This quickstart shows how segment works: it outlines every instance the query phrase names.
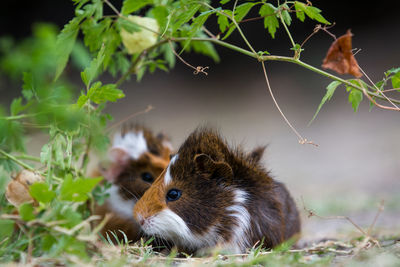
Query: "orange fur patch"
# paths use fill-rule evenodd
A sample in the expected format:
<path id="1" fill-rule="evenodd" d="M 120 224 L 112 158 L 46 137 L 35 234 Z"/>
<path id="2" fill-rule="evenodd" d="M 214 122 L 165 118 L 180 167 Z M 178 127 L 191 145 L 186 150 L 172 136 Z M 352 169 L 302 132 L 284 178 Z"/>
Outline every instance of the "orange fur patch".
<path id="1" fill-rule="evenodd" d="M 155 180 L 153 184 L 144 194 L 139 200 L 136 204 L 134 208 L 134 216 L 136 220 L 139 220 L 138 216 L 144 219 L 151 217 L 153 215 L 154 215 L 167 208 L 165 197 L 165 186 L 164 182 L 165 170 L 164 170 L 159 177 Z"/>

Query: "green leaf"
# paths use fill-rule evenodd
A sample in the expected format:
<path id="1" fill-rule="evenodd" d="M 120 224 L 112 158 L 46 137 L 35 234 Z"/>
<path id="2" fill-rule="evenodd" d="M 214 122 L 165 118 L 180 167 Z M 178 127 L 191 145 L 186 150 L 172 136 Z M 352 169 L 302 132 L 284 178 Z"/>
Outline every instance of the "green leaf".
<path id="1" fill-rule="evenodd" d="M 74 46 L 79 30 L 79 24 L 82 18 L 78 17 L 73 18 L 68 24 L 66 24 L 61 32 L 57 37 L 56 44 L 56 61 L 57 65 L 56 66 L 55 79 L 56 81 L 63 71 L 68 61 L 69 56 Z"/>
<path id="2" fill-rule="evenodd" d="M 33 212 L 34 210 L 33 205 L 30 203 L 24 203 L 19 206 L 19 213 L 21 218 L 25 221 L 29 221 L 35 219 L 35 216 Z"/>
<path id="3" fill-rule="evenodd" d="M 25 110 L 28 106 L 29 105 L 22 105 L 22 98 L 20 97 L 13 99 L 13 100 L 10 106 L 11 115 L 13 116 L 17 115 L 21 112 Z"/>
<path id="4" fill-rule="evenodd" d="M 2 243 L 5 238 L 7 238 L 11 237 L 12 233 L 13 233 L 14 229 L 15 222 L 12 220 L 7 219 L 3 219 L 1 220 L 0 221 L 0 243 Z"/>
<path id="5" fill-rule="evenodd" d="M 48 184 L 44 183 L 35 183 L 31 185 L 29 189 L 31 196 L 36 200 L 43 203 L 49 203 L 55 198 L 56 194 L 56 193 L 50 190 Z"/>
<path id="6" fill-rule="evenodd" d="M 92 81 L 96 78 L 99 69 L 104 60 L 104 56 L 105 46 L 102 46 L 96 58 L 92 60 L 92 61 L 88 67 L 82 72 L 81 73 L 81 77 L 86 86 L 89 86 Z"/>
<path id="7" fill-rule="evenodd" d="M 23 87 L 22 94 L 25 98 L 25 99 L 30 100 L 34 94 L 34 86 L 33 77 L 31 72 L 23 72 L 23 84 L 22 89 Z"/>
<path id="8" fill-rule="evenodd" d="M 286 24 L 286 25 L 290 26 L 292 19 L 289 12 L 288 13 L 289 7 L 286 3 L 284 4 L 282 4 L 280 8 L 282 8 L 281 14 L 283 19 Z"/>
<path id="9" fill-rule="evenodd" d="M 219 28 L 222 33 L 225 32 L 225 31 L 229 25 L 228 17 L 224 15 L 217 13 L 217 22 L 219 26 Z"/>
<path id="10" fill-rule="evenodd" d="M 171 48 L 169 44 L 163 44 L 160 49 L 163 53 L 164 58 L 165 60 L 168 64 L 169 68 L 173 68 L 175 65 L 176 61 L 176 57 Z M 172 47 L 175 47 L 175 43 L 171 43 Z"/>
<path id="11" fill-rule="evenodd" d="M 214 46 L 211 42 L 199 41 L 193 41 L 191 44 L 192 47 L 195 52 L 205 55 L 211 58 L 216 62 L 219 62 L 220 60 L 219 56 Z M 197 35 L 199 38 L 206 37 L 205 34 L 201 33 Z"/>
<path id="12" fill-rule="evenodd" d="M 166 7 L 164 6 L 155 6 L 151 11 L 152 14 L 157 21 L 157 22 L 160 27 L 160 32 L 164 32 L 168 21 L 168 17 L 169 13 Z"/>
<path id="13" fill-rule="evenodd" d="M 310 125 L 314 120 L 318 114 L 320 110 L 325 103 L 325 102 L 330 100 L 332 97 L 336 89 L 340 84 L 341 86 L 341 82 L 337 81 L 333 81 L 326 87 L 327 91 L 323 98 L 322 99 L 312 119 L 309 124 Z"/>
<path id="14" fill-rule="evenodd" d="M 43 145 L 43 146 L 41 150 L 40 157 L 41 163 L 45 164 L 46 163 L 50 160 L 51 160 L 51 149 L 49 145 L 47 144 Z"/>
<path id="15" fill-rule="evenodd" d="M 115 84 L 107 84 L 102 86 L 101 82 L 96 82 L 89 90 L 88 94 L 88 98 L 95 103 L 98 104 L 104 103 L 108 101 L 114 102 L 121 98 L 125 97 L 125 96 L 121 89 L 117 89 Z"/>
<path id="16" fill-rule="evenodd" d="M 264 27 L 267 28 L 273 39 L 275 36 L 276 29 L 279 27 L 279 22 L 276 16 L 275 11 L 276 13 L 276 8 L 272 5 L 268 3 L 267 3 L 263 5 L 262 6 L 259 11 L 259 14 L 264 17 Z"/>
<path id="17" fill-rule="evenodd" d="M 399 72 L 400 72 L 400 67 L 396 67 L 398 68 L 392 68 L 384 73 L 386 74 L 384 75 L 389 76 L 391 74 L 395 74 Z"/>
<path id="18" fill-rule="evenodd" d="M 304 8 L 304 4 L 296 1 L 294 5 L 295 6 L 296 16 L 301 22 L 304 22 L 305 18 Z"/>
<path id="19" fill-rule="evenodd" d="M 222 4 L 226 4 L 232 0 L 221 0 L 220 3 L 220 4 L 224 5 Z"/>
<path id="20" fill-rule="evenodd" d="M 360 91 L 354 88 L 352 88 L 349 94 L 348 100 L 352 105 L 354 112 L 357 112 L 359 105 L 363 98 L 363 93 Z"/>
<path id="21" fill-rule="evenodd" d="M 70 201 L 77 202 L 82 202 L 87 200 L 88 199 L 88 195 L 93 189 L 102 179 L 103 178 L 91 178 L 87 179 L 77 178 L 74 181 L 71 176 L 67 176 L 64 180 L 60 190 L 60 200 Z"/>
<path id="22" fill-rule="evenodd" d="M 246 2 L 248 3 L 244 3 L 236 7 L 235 12 L 235 18 L 236 22 L 240 22 L 248 13 L 255 4 L 256 3 L 250 3 Z"/>
<path id="23" fill-rule="evenodd" d="M 394 75 L 393 75 L 391 79 L 393 89 L 394 88 L 400 88 L 400 72 L 398 72 Z"/>
<path id="24" fill-rule="evenodd" d="M 135 23 L 128 19 L 124 18 L 119 18 L 117 21 L 116 25 L 120 32 L 122 28 L 123 29 L 128 32 L 131 33 L 136 32 L 140 32 L 142 29 L 139 25 Z"/>
<path id="25" fill-rule="evenodd" d="M 123 3 L 122 7 L 121 12 L 123 15 L 127 15 L 136 11 L 152 3 L 152 1 L 148 0 L 125 0 Z"/>
<path id="26" fill-rule="evenodd" d="M 304 13 L 310 18 L 319 22 L 326 24 L 332 24 L 329 22 L 320 14 L 321 10 L 313 6 L 309 5 L 296 1 L 295 4 L 296 14 L 298 18 L 302 21 L 304 21 L 305 16 Z"/>
<path id="27" fill-rule="evenodd" d="M 182 25 L 186 23 L 196 14 L 200 7 L 201 6 L 197 4 L 187 5 L 187 11 L 185 11 L 181 13 L 175 18 L 171 28 L 172 28 L 172 32 L 176 32 Z"/>
<path id="28" fill-rule="evenodd" d="M 183 47 L 181 51 L 184 51 L 190 43 L 192 38 L 201 31 L 201 28 L 204 24 L 210 15 L 210 13 L 204 15 L 200 15 L 194 19 L 192 24 L 191 25 L 192 28 L 190 30 L 187 37 L 188 37 L 188 40 L 184 42 L 184 43 Z"/>

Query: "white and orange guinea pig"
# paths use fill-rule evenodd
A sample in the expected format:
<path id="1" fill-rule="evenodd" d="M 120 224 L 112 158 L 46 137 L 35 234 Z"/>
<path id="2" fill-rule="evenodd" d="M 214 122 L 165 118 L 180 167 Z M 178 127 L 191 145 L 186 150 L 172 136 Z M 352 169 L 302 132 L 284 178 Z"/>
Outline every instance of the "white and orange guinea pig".
<path id="1" fill-rule="evenodd" d="M 235 253 L 242 253 L 263 239 L 264 248 L 271 248 L 289 239 L 298 237 L 300 233 L 300 219 L 295 203 L 284 185 L 272 179 L 259 162 L 263 148 L 257 150 L 249 155 L 244 153 L 238 148 L 231 149 L 217 132 L 210 129 L 202 128 L 194 131 L 186 140 L 172 158 L 168 166 L 144 194 L 134 207 L 134 215 L 145 234 L 161 237 L 173 243 L 179 251 L 190 253 L 200 253 L 216 247 L 225 251 Z"/>
<path id="2" fill-rule="evenodd" d="M 109 197 L 102 206 L 95 207 L 95 214 L 100 215 L 111 214 L 111 218 L 101 232 L 104 236 L 109 231 L 114 231 L 120 238 L 122 236 L 119 230 L 123 231 L 127 236 L 130 241 L 137 241 L 142 235 L 140 228 L 133 216 L 132 211 L 137 201 L 144 193 L 168 165 L 172 148 L 168 138 L 162 134 L 155 136 L 149 129 L 142 126 L 136 125 L 129 126 L 125 125 L 121 131 L 114 135 L 111 147 L 108 152 L 109 160 L 100 164 L 97 175 L 101 175 L 112 184 L 108 191 Z"/>

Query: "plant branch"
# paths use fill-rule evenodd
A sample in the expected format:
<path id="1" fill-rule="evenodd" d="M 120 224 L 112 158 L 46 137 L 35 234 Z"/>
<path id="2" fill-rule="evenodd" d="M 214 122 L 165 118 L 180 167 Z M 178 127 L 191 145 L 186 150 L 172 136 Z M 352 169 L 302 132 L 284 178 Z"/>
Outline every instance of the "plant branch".
<path id="1" fill-rule="evenodd" d="M 5 157 L 13 161 L 17 164 L 26 169 L 32 171 L 37 171 L 32 167 L 30 166 L 18 159 L 14 156 L 10 154 L 9 154 L 3 150 L 1 148 L 0 150 L 0 154 L 1 154 Z"/>

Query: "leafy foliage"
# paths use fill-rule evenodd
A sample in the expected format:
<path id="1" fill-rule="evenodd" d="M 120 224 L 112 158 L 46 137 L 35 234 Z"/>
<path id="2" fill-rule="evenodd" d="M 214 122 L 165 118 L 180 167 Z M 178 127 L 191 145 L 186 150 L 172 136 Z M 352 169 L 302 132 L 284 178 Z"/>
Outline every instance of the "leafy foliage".
<path id="1" fill-rule="evenodd" d="M 99 249 L 96 242 L 99 229 L 93 227 L 92 207 L 96 204 L 103 204 L 108 195 L 109 184 L 100 178 L 86 178 L 89 151 L 104 152 L 108 145 L 107 124 L 113 118 L 103 110 L 111 102 L 115 102 L 124 97 L 123 82 L 134 76 L 139 81 L 148 72 L 152 73 L 158 70 L 168 71 L 176 65 L 177 56 L 184 57 L 183 52 L 196 52 L 219 62 L 220 58 L 214 45 L 219 44 L 260 60 L 271 55 L 264 48 L 264 52 L 255 52 L 240 27 L 253 12 L 258 12 L 269 35 L 274 39 L 280 26 L 290 35 L 289 27 L 294 17 L 303 22 L 307 17 L 319 23 L 330 24 L 321 14 L 321 10 L 314 6 L 308 1 L 261 2 L 251 1 L 235 2 L 234 7 L 226 7 L 234 1 L 222 0 L 219 7 L 212 6 L 208 0 L 168 0 L 164 1 L 148 0 L 123 0 L 121 11 L 112 6 L 111 1 L 91 0 L 74 0 L 75 14 L 59 33 L 55 26 L 47 24 L 36 24 L 33 28 L 33 36 L 20 42 L 4 37 L 0 39 L 0 70 L 15 83 L 21 82 L 21 95 L 13 100 L 8 110 L 0 107 L 0 214 L 19 213 L 18 219 L 0 219 L 0 256 L 2 261 L 23 261 L 27 256 L 56 258 L 65 255 L 74 255 L 85 261 Z M 6 185 L 12 175 L 22 168 L 36 170 L 45 180 L 30 186 L 29 191 L 34 203 L 24 203 L 16 209 L 3 198 Z M 143 50 L 131 54 L 124 45 L 121 33 L 132 34 L 150 31 L 146 26 L 128 19 L 128 15 L 140 15 L 156 21 L 159 27 L 154 43 Z M 339 85 L 344 84 L 349 94 L 349 101 L 356 112 L 363 97 L 362 88 L 372 88 L 358 80 L 342 80 L 338 78 L 327 86 L 327 90 L 314 116 L 313 121 L 322 107 L 331 98 Z M 39 157 L 25 154 L 25 135 L 32 131 L 43 131 L 49 138 L 47 143 L 43 145 Z M 385 73 L 385 77 L 375 85 L 382 89 L 389 83 L 395 88 L 400 88 L 400 68 L 393 68 Z M 236 30 L 250 50 L 246 50 L 226 41 Z M 249 264 L 265 264 L 276 259 L 272 256 L 253 257 Z M 69 73 L 79 71 L 82 82 L 77 84 L 68 80 Z M 119 79 L 112 83 L 102 83 L 102 74 L 107 72 Z M 206 28 L 211 21 L 217 22 L 220 33 L 213 35 Z M 293 49 L 297 54 L 290 62 L 298 63 L 302 46 L 293 42 Z M 102 11 L 107 4 L 116 14 L 105 16 Z M 285 260 L 290 264 L 298 260 L 299 254 L 294 254 Z M 256 249 L 253 254 L 259 254 Z"/>

